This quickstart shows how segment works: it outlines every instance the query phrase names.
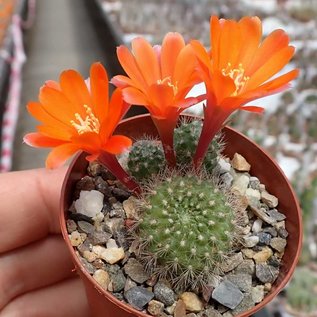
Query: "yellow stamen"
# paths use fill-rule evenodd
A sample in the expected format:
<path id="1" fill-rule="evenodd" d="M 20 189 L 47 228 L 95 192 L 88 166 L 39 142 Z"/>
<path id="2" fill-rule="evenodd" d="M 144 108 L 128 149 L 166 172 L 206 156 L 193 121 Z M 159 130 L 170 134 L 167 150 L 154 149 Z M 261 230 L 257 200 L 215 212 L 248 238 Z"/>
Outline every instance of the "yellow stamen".
<path id="1" fill-rule="evenodd" d="M 239 66 L 238 64 L 238 68 L 232 68 L 232 64 L 229 62 L 227 65 L 227 67 L 222 69 L 222 73 L 224 76 L 228 76 L 234 80 L 234 85 L 235 83 L 236 88 L 235 92 L 233 93 L 234 97 L 236 95 L 242 90 L 246 83 L 250 78 L 251 77 L 247 76 L 244 75 L 245 71 L 245 70 L 240 62 Z"/>
<path id="2" fill-rule="evenodd" d="M 171 78 L 170 76 L 169 76 L 162 79 L 157 80 L 157 84 L 162 85 L 166 85 L 172 88 L 173 88 L 174 97 L 176 95 L 178 91 L 177 83 L 177 81 L 175 85 L 172 83 Z"/>
<path id="3" fill-rule="evenodd" d="M 69 121 L 72 125 L 77 131 L 79 135 L 80 135 L 87 132 L 92 132 L 99 133 L 100 125 L 98 118 L 94 115 L 91 108 L 86 105 L 84 105 L 84 107 L 86 111 L 87 116 L 83 119 L 79 113 L 75 113 L 75 116 L 76 120 L 80 123 L 77 123 L 73 120 Z"/>

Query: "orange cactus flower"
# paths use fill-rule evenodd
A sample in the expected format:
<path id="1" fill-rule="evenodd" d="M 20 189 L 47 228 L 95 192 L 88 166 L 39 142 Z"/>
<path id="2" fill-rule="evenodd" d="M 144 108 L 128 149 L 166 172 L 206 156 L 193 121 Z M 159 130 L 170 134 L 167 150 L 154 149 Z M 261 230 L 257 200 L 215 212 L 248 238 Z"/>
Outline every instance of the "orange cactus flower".
<path id="1" fill-rule="evenodd" d="M 100 63 L 94 63 L 90 69 L 89 88 L 79 73 L 74 70 L 67 70 L 61 73 L 60 82 L 48 81 L 41 88 L 39 94 L 39 102 L 30 102 L 27 106 L 29 113 L 43 124 L 37 127 L 38 132 L 30 133 L 24 137 L 24 141 L 29 145 L 37 147 L 53 147 L 46 160 L 46 166 L 51 169 L 60 166 L 71 156 L 79 150 L 87 152 L 89 161 L 98 160 L 120 179 L 129 179 L 114 156 L 121 153 L 132 144 L 131 138 L 121 135 L 113 135 L 115 128 L 130 106 L 123 100 L 121 90 L 117 89 L 108 102 L 108 78 L 106 70 Z M 129 184 L 136 188 L 136 184 Z"/>
<path id="2" fill-rule="evenodd" d="M 271 33 L 261 42 L 262 34 L 262 26 L 259 17 L 245 17 L 238 21 L 219 19 L 213 15 L 210 22 L 211 49 L 209 53 L 198 41 L 194 40 L 190 42 L 199 62 L 199 71 L 201 79 L 205 82 L 207 93 L 207 101 L 204 109 L 205 121 L 194 159 L 195 165 L 199 166 L 205 155 L 209 143 L 231 113 L 238 109 L 256 112 L 262 112 L 264 108 L 253 106 L 246 106 L 250 101 L 282 91 L 288 87 L 290 81 L 297 77 L 298 73 L 297 68 L 281 76 L 271 78 L 281 71 L 294 55 L 294 47 L 289 45 L 289 36 L 282 30 L 276 30 Z"/>
<path id="3" fill-rule="evenodd" d="M 175 160 L 173 148 L 173 132 L 181 112 L 188 107 L 198 102 L 197 99 L 192 97 L 186 97 L 188 93 L 195 84 L 199 82 L 195 69 L 197 62 L 194 54 L 190 46 L 185 44 L 183 37 L 178 33 L 168 33 L 163 40 L 162 45 L 152 47 L 151 44 L 142 38 L 135 38 L 132 42 L 132 53 L 127 47 L 123 46 L 118 47 L 117 52 L 118 58 L 123 68 L 129 77 L 120 75 L 114 77 L 111 81 L 114 85 L 123 89 L 123 94 L 125 101 L 132 104 L 145 106 L 148 109 L 157 128 L 162 142 L 167 160 L 173 164 Z"/>

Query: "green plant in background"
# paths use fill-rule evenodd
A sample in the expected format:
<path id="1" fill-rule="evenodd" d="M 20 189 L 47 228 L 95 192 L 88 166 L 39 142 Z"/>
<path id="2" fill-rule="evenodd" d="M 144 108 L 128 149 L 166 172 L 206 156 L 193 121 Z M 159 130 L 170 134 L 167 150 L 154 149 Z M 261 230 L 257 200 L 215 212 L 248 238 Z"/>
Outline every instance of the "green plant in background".
<path id="1" fill-rule="evenodd" d="M 312 271 L 308 268 L 304 267 L 297 268 L 291 281 L 287 289 L 287 299 L 290 306 L 296 311 L 307 313 L 317 312 L 317 273 Z"/>
<path id="2" fill-rule="evenodd" d="M 215 180 L 207 177 L 200 177 L 195 174 L 190 174 L 186 176 L 180 176 L 176 174 L 152 184 L 140 207 L 141 211 L 141 218 L 137 230 L 137 238 L 141 247 L 140 258 L 152 268 L 152 272 L 171 280 L 180 288 L 192 287 L 199 283 L 208 283 L 214 272 L 219 271 L 226 256 L 233 252 L 233 245 L 239 238 L 239 214 L 237 210 L 238 206 L 232 194 L 223 192 Z"/>

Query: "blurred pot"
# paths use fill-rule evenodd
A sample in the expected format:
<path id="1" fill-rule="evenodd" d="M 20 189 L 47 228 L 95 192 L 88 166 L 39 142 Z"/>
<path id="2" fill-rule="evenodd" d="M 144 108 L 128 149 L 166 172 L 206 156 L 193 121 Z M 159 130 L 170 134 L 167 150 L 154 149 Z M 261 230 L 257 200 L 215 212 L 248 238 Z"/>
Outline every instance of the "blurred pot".
<path id="1" fill-rule="evenodd" d="M 240 133 L 226 126 L 223 130 L 226 147 L 224 152 L 228 157 L 232 157 L 236 152 L 242 154 L 251 165 L 251 169 L 250 174 L 259 178 L 261 183 L 265 184 L 268 191 L 279 199 L 279 208 L 286 213 L 286 228 L 289 233 L 288 241 L 287 245 L 278 277 L 274 283 L 270 292 L 263 301 L 251 309 L 240 314 L 236 317 L 246 317 L 253 314 L 262 308 L 272 300 L 284 287 L 292 275 L 298 260 L 301 248 L 302 240 L 302 225 L 301 212 L 297 200 L 291 187 L 285 175 L 275 162 L 258 146 L 252 141 Z M 102 289 L 85 269 L 81 264 L 69 240 L 66 225 L 66 220 L 67 212 L 72 202 L 72 196 L 75 183 L 86 174 L 86 169 L 88 164 L 83 153 L 76 156 L 69 168 L 63 184 L 61 200 L 61 210 L 60 214 L 61 230 L 78 273 L 83 281 L 85 286 L 88 299 L 93 317 L 127 317 L 138 316 L 149 317 L 149 315 L 141 312 L 122 302 L 117 299 L 109 292 Z M 145 135 L 156 137 L 157 133 L 156 129 L 149 115 L 141 115 L 139 116 L 127 119 L 121 122 L 116 131 L 118 133 L 126 135 L 134 139 L 141 137 Z"/>

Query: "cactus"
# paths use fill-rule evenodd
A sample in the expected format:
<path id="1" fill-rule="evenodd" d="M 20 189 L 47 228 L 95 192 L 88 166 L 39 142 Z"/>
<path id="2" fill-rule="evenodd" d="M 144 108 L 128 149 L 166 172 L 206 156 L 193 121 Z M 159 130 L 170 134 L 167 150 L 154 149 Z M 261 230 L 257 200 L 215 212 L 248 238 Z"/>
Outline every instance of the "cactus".
<path id="1" fill-rule="evenodd" d="M 317 281 L 317 273 L 312 271 L 308 268 L 302 267 L 298 267 L 295 272 L 293 278 L 290 283 L 286 290 L 287 292 L 287 300 L 290 306 L 296 311 L 308 314 L 314 312 L 316 315 L 317 309 L 317 287 L 316 289 Z"/>
<path id="2" fill-rule="evenodd" d="M 154 267 L 153 273 L 172 281 L 178 289 L 183 289 L 189 286 L 204 285 L 210 281 L 215 271 L 220 270 L 220 265 L 233 249 L 233 244 L 238 238 L 238 214 L 234 197 L 230 194 L 225 194 L 214 179 L 210 179 L 192 174 L 185 176 L 173 175 L 153 185 L 153 189 L 146 194 L 141 205 L 141 213 L 135 238 L 139 240 L 140 248 L 139 259 L 145 263 L 147 267 Z"/>
<path id="3" fill-rule="evenodd" d="M 129 170 L 133 177 L 140 181 L 147 179 L 160 172 L 160 170 L 164 169 L 166 164 L 162 147 L 161 143 L 159 141 L 147 139 L 143 139 L 135 142 L 133 145 L 129 154 L 127 165 Z"/>
<path id="4" fill-rule="evenodd" d="M 202 120 L 194 120 L 190 122 L 184 121 L 179 127 L 175 129 L 174 136 L 174 146 L 176 153 L 177 162 L 178 166 L 187 166 L 191 164 L 193 156 L 194 156 L 198 142 L 201 133 L 202 125 Z M 208 151 L 204 160 L 203 165 L 208 172 L 212 172 L 217 163 L 217 156 L 221 153 L 223 149 L 223 144 L 220 135 L 218 134 L 209 145 Z"/>
<path id="5" fill-rule="evenodd" d="M 129 154 L 127 165 L 130 172 L 138 181 L 143 181 L 157 174 L 165 168 L 166 166 L 163 149 L 159 141 L 148 139 L 141 139 L 134 143 Z M 179 127 L 175 129 L 174 138 L 174 146 L 176 153 L 177 161 L 177 165 L 183 167 L 190 167 L 191 162 L 197 146 L 202 126 L 202 122 L 198 120 L 195 120 L 191 122 L 183 122 Z M 204 161 L 203 165 L 208 172 L 212 172 L 217 163 L 217 158 L 223 148 L 220 136 L 217 136 L 210 145 Z"/>

